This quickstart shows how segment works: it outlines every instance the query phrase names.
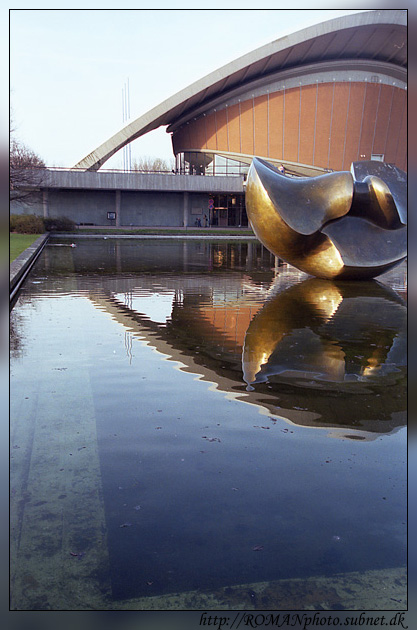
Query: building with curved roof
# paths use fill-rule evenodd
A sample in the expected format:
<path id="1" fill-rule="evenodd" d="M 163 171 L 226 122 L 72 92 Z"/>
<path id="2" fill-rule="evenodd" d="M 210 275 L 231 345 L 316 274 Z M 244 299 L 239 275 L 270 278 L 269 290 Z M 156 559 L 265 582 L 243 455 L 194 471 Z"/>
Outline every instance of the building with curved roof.
<path id="1" fill-rule="evenodd" d="M 304 29 L 254 50 L 197 81 L 132 122 L 93 151 L 73 168 L 96 171 L 121 148 L 148 132 L 164 125 L 171 135 L 178 173 L 205 174 L 244 174 L 255 155 L 276 164 L 282 163 L 288 172 L 295 175 L 310 176 L 333 170 L 348 170 L 353 161 L 376 159 L 394 164 L 403 170 L 407 170 L 407 15 L 405 10 L 375 10 L 341 17 Z"/>

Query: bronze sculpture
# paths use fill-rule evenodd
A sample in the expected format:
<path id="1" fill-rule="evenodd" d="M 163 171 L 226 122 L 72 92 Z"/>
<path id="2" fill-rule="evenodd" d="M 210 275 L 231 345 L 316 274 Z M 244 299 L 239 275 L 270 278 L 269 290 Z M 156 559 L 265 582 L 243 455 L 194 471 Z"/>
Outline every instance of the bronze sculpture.
<path id="1" fill-rule="evenodd" d="M 406 232 L 407 215 L 406 206 L 407 182 L 405 173 L 396 167 L 376 161 L 356 162 L 352 164 L 351 171 L 329 173 L 312 178 L 292 178 L 282 174 L 273 165 L 254 157 L 248 176 L 246 187 L 246 207 L 249 220 L 257 237 L 274 255 L 309 274 L 326 279 L 370 279 L 387 271 L 405 258 L 407 241 Z"/>

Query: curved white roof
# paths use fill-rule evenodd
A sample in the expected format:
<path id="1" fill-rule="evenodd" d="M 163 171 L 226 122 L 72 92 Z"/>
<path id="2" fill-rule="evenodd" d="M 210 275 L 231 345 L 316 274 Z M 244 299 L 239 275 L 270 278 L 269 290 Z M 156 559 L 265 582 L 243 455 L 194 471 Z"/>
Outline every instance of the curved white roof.
<path id="1" fill-rule="evenodd" d="M 124 146 L 143 135 L 161 126 L 171 125 L 188 114 L 191 118 L 196 110 L 220 97 L 227 97 L 227 93 L 239 87 L 291 68 L 301 69 L 307 65 L 324 62 L 350 60 L 377 66 L 384 64 L 385 71 L 402 80 L 406 80 L 407 51 L 407 15 L 405 10 L 378 10 L 349 15 L 312 26 L 269 43 L 243 56 L 200 79 L 150 110 L 112 136 L 75 165 L 76 169 L 97 170 L 113 155 Z"/>

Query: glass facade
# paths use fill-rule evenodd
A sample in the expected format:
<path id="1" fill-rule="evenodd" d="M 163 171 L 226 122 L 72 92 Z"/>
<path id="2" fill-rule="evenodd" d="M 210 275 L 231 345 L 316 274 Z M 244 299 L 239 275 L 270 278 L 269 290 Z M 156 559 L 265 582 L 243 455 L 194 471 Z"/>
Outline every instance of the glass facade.
<path id="1" fill-rule="evenodd" d="M 248 227 L 248 220 L 246 212 L 244 194 L 227 194 L 221 195 L 218 194 L 210 196 L 209 205 L 209 217 L 210 225 L 214 227 Z"/>
<path id="2" fill-rule="evenodd" d="M 176 155 L 176 172 L 180 174 L 202 175 L 213 176 L 221 175 L 224 176 L 243 176 L 247 175 L 250 165 L 212 153 L 194 152 L 184 152 Z"/>
<path id="3" fill-rule="evenodd" d="M 176 155 L 176 166 L 175 173 L 180 174 L 210 176 L 246 176 L 249 169 L 249 165 L 213 153 L 193 152 L 184 152 Z M 209 196 L 208 213 L 208 224 L 213 227 L 248 227 L 248 220 L 245 205 L 245 194 L 235 194 L 212 194 Z"/>

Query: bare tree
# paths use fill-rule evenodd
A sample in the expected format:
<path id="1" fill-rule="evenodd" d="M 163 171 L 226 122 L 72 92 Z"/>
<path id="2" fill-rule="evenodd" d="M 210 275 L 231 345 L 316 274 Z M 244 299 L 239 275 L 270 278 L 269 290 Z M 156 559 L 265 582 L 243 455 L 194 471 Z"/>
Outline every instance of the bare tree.
<path id="1" fill-rule="evenodd" d="M 45 179 L 45 164 L 42 159 L 26 146 L 15 139 L 12 138 L 10 144 L 10 200 L 21 201 L 29 203 L 37 198 L 39 190 Z"/>
<path id="2" fill-rule="evenodd" d="M 133 161 L 132 169 L 133 171 L 158 172 L 172 172 L 175 166 L 175 162 L 173 158 L 169 160 L 161 159 L 163 158 L 143 156 Z"/>

